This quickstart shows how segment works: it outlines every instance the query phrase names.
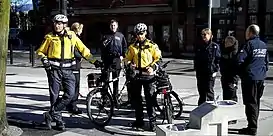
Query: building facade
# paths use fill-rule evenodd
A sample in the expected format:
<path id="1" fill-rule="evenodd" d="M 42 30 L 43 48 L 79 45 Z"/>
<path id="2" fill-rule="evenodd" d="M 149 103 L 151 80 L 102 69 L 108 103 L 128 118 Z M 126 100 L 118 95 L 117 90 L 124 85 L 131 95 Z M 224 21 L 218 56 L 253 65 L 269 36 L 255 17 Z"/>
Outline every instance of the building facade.
<path id="1" fill-rule="evenodd" d="M 69 18 L 71 23 L 78 21 L 84 24 L 83 41 L 91 48 L 97 50 L 99 49 L 101 36 L 109 29 L 109 22 L 111 19 L 115 19 L 119 21 L 120 30 L 130 41 L 130 34 L 129 32 L 133 30 L 133 26 L 139 22 L 147 23 L 149 30 L 149 37 L 157 43 L 162 51 L 177 57 L 181 56 L 181 53 L 188 53 L 193 51 L 195 45 L 197 45 L 201 37 L 200 33 L 202 29 L 207 27 L 208 7 L 208 0 L 127 0 L 74 0 L 69 3 L 68 10 Z M 220 41 L 227 35 L 232 34 L 236 36 L 240 43 L 244 43 L 245 28 L 250 24 L 254 23 L 259 25 L 261 28 L 261 36 L 266 37 L 269 44 L 273 43 L 273 16 L 273 0 L 220 0 L 221 4 L 220 8 L 214 8 L 212 18 L 212 28 L 215 40 Z M 59 0 L 46 0 L 44 4 L 48 7 L 47 14 L 53 15 L 59 12 L 61 6 Z M 115 5 L 111 5 L 116 1 Z"/>

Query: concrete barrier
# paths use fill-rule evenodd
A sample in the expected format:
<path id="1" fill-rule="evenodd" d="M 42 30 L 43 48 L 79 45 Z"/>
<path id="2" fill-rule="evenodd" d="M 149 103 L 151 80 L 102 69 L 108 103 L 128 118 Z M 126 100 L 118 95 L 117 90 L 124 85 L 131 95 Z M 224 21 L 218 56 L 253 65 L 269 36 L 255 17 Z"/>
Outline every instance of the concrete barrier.
<path id="1" fill-rule="evenodd" d="M 157 136 L 184 136 L 189 135 L 187 136 L 198 135 L 215 135 L 220 136 L 227 135 L 228 133 L 228 121 L 235 120 L 237 120 L 245 117 L 244 112 L 244 106 L 239 104 L 234 101 L 226 100 L 222 101 L 216 101 L 218 102 L 210 101 L 206 102 L 196 108 L 190 113 L 190 117 L 188 125 L 187 123 L 163 125 L 158 125 L 156 128 L 156 132 Z"/>

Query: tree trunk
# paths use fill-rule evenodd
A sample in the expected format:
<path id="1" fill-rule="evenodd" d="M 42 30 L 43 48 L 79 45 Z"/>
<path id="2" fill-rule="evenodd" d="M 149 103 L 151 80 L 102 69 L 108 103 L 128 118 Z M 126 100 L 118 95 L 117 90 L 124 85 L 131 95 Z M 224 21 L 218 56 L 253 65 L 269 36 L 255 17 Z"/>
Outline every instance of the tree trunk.
<path id="1" fill-rule="evenodd" d="M 7 58 L 8 42 L 9 27 L 10 7 L 10 0 L 0 0 L 0 135 L 7 126 L 6 111 L 6 95 L 5 91 L 6 73 L 6 62 Z"/>

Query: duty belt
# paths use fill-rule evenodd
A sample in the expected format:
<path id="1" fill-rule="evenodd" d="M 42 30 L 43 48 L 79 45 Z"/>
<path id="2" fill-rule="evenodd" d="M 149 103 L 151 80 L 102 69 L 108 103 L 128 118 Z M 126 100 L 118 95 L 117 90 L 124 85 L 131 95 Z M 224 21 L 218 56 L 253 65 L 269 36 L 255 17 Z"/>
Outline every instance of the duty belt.
<path id="1" fill-rule="evenodd" d="M 49 63 L 54 66 L 67 68 L 70 67 L 74 65 L 76 65 L 76 61 L 69 62 L 65 63 L 64 62 L 61 67 L 61 64 L 62 63 L 55 61 L 53 61 L 49 60 Z"/>
<path id="2" fill-rule="evenodd" d="M 154 71 L 151 73 L 150 74 L 147 70 L 145 71 L 140 72 L 140 70 L 135 70 L 136 75 L 137 74 L 140 74 L 141 72 L 141 75 L 155 75 L 155 71 Z"/>

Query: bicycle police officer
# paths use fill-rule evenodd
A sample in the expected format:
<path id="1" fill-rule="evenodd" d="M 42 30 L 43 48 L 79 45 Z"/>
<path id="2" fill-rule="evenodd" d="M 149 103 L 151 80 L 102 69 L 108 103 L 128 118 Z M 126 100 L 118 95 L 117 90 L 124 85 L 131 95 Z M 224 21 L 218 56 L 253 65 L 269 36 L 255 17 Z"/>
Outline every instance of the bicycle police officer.
<path id="1" fill-rule="evenodd" d="M 243 102 L 245 106 L 245 113 L 247 118 L 248 124 L 247 128 L 244 128 L 239 131 L 240 134 L 256 135 L 257 131 L 257 123 L 259 114 L 260 102 L 260 98 L 262 97 L 264 88 L 264 82 L 268 68 L 268 61 L 269 63 L 268 56 L 267 47 L 265 43 L 259 39 L 259 34 L 260 30 L 259 26 L 252 24 L 247 29 L 245 34 L 247 42 L 238 53 L 238 59 L 237 59 L 240 71 L 239 75 L 241 79 L 242 94 L 243 98 Z"/>
<path id="2" fill-rule="evenodd" d="M 200 105 L 206 101 L 213 101 L 214 99 L 214 87 L 216 75 L 219 69 L 219 63 L 221 56 L 219 45 L 214 42 L 212 42 L 212 37 L 213 39 L 212 31 L 208 28 L 204 28 L 201 33 L 203 41 L 203 44 L 197 46 L 194 61 L 194 69 L 196 70 L 197 86 L 199 94 L 198 106 L 199 105 Z"/>
<path id="3" fill-rule="evenodd" d="M 119 77 L 121 69 L 121 62 L 125 55 L 126 49 L 127 51 L 127 43 L 125 38 L 123 34 L 117 31 L 118 29 L 118 22 L 115 20 L 111 20 L 110 25 L 111 32 L 103 37 L 103 44 L 101 50 L 102 51 L 101 56 L 102 60 L 104 64 L 104 70 L 102 71 L 106 72 L 105 78 L 108 79 L 109 79 L 110 75 L 110 72 L 112 72 L 112 78 L 114 78 Z M 117 100 L 116 99 L 119 87 L 118 88 L 119 82 L 119 80 L 113 82 L 113 92 L 115 105 L 117 102 Z"/>
<path id="4" fill-rule="evenodd" d="M 61 112 L 70 102 L 74 95 L 75 89 L 75 77 L 73 74 L 72 66 L 76 64 L 74 57 L 74 51 L 75 47 L 77 48 L 84 58 L 86 58 L 89 62 L 93 63 L 97 68 L 102 64 L 97 60 L 95 60 L 89 50 L 75 34 L 74 32 L 65 30 L 66 26 L 68 22 L 68 18 L 65 15 L 59 14 L 53 18 L 53 31 L 46 35 L 43 42 L 37 51 L 37 53 L 40 57 L 47 74 L 49 86 L 50 99 L 51 107 L 49 111 L 44 113 L 44 116 L 47 127 L 50 129 L 52 128 L 51 123 L 52 121 L 56 121 L 56 125 L 57 129 L 64 130 L 65 128 L 64 123 L 62 119 Z M 61 85 L 63 85 L 64 91 L 62 98 L 57 100 L 59 93 Z"/>
<path id="5" fill-rule="evenodd" d="M 145 97 L 148 116 L 149 116 L 149 126 L 150 130 L 154 131 L 155 129 L 156 115 L 153 106 L 152 96 L 155 90 L 153 83 L 153 79 L 154 75 L 155 72 L 158 67 L 157 62 L 160 60 L 161 56 L 161 52 L 156 44 L 146 38 L 147 32 L 147 28 L 146 24 L 142 23 L 138 23 L 134 28 L 134 32 L 136 33 L 137 37 L 137 41 L 131 45 L 130 45 L 126 54 L 126 61 L 128 61 L 132 63 L 130 65 L 134 67 L 137 73 L 135 78 L 134 79 L 131 84 L 133 89 L 131 93 L 132 93 L 132 101 L 133 105 L 132 105 L 135 110 L 136 121 L 130 124 L 131 127 L 135 128 L 140 129 L 144 126 L 144 122 L 143 120 L 144 118 L 142 100 L 141 91 L 143 85 Z"/>

